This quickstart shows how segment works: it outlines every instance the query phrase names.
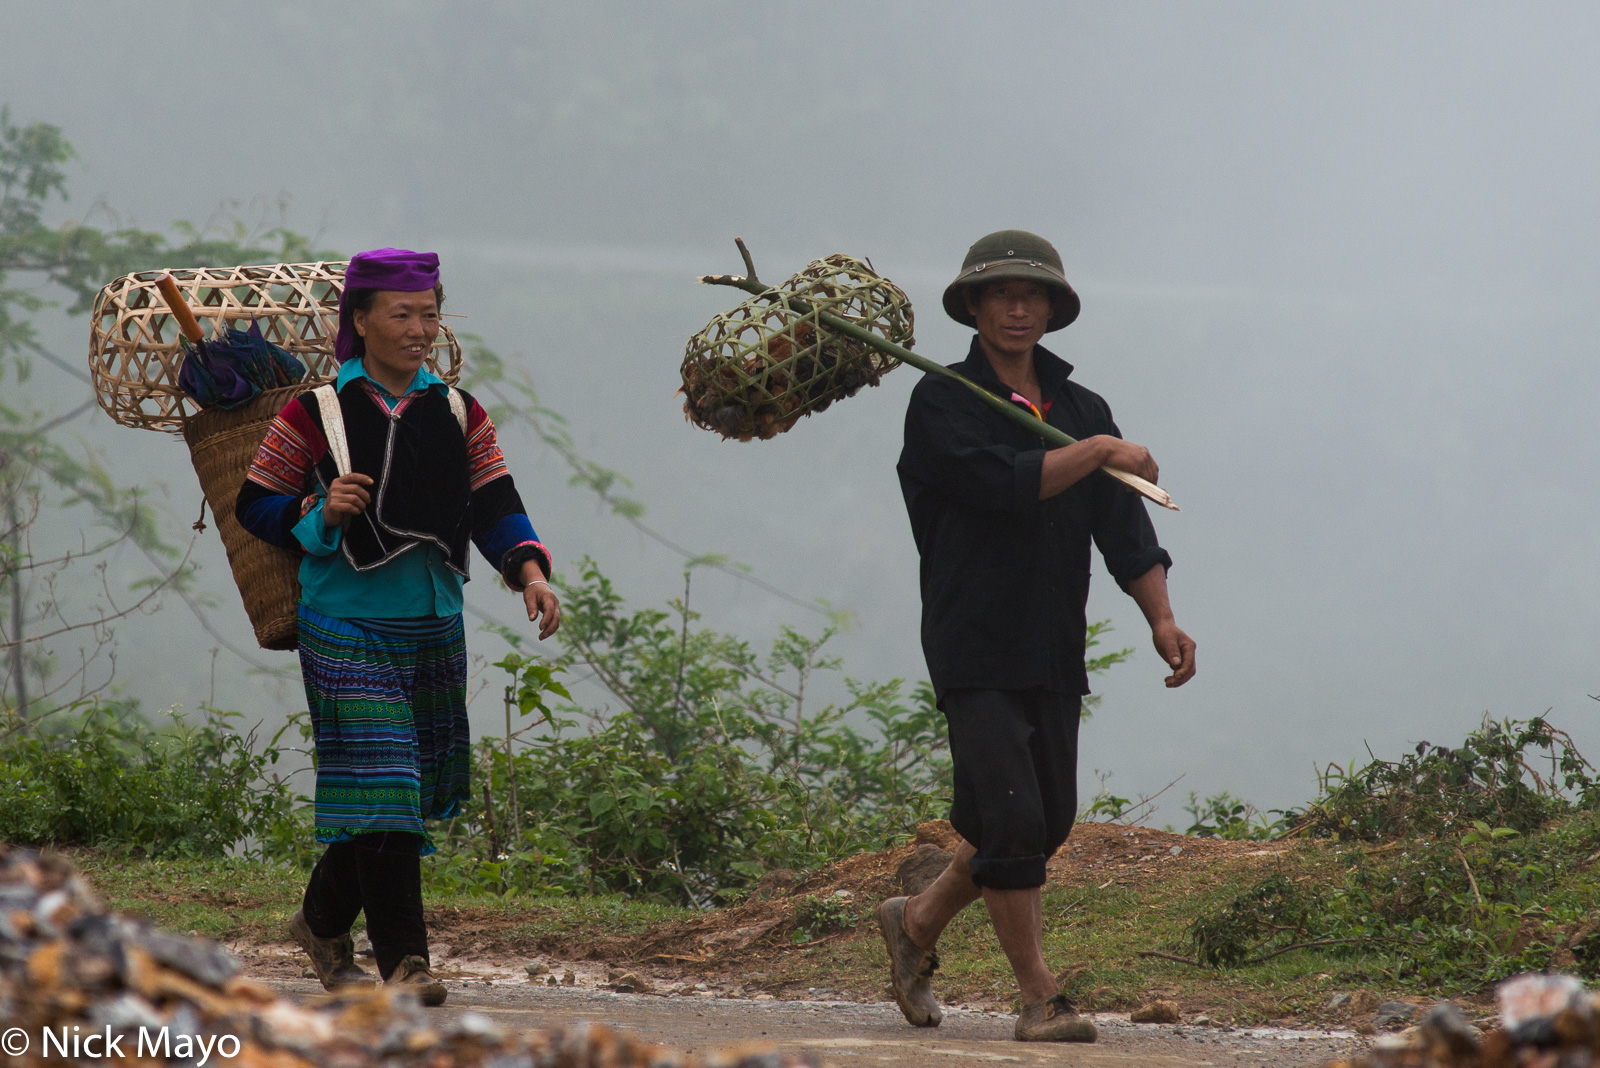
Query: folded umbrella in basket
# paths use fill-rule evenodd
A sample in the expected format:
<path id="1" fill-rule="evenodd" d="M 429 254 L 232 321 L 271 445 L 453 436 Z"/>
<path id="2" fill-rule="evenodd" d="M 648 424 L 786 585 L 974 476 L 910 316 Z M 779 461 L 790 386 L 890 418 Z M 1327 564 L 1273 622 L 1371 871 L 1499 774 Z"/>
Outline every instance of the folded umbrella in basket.
<path id="1" fill-rule="evenodd" d="M 242 406 L 262 391 L 290 385 L 305 378 L 306 368 L 296 357 L 265 339 L 254 320 L 247 331 L 226 327 L 222 337 L 205 340 L 198 322 L 182 297 L 174 280 L 168 275 L 158 281 L 158 286 L 181 329 L 180 343 L 185 354 L 179 373 L 179 385 L 200 407 L 230 409 Z"/>
<path id="2" fill-rule="evenodd" d="M 229 409 L 241 406 L 260 392 L 292 384 L 305 378 L 305 366 L 290 353 L 266 340 L 253 320 L 247 332 L 227 327 L 224 338 L 192 343 L 186 336 L 181 343 L 186 354 L 179 373 L 179 386 L 201 406 Z"/>

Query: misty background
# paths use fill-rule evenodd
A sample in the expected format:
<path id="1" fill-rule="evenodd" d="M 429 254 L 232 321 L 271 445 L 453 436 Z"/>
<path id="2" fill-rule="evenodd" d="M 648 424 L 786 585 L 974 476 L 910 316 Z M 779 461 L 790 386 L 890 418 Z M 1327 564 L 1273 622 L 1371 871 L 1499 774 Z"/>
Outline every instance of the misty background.
<path id="1" fill-rule="evenodd" d="M 733 236 L 747 239 L 762 277 L 776 281 L 831 251 L 866 256 L 914 300 L 919 351 L 946 363 L 963 357 L 970 333 L 944 317 L 938 299 L 971 241 L 996 228 L 1030 228 L 1055 242 L 1084 304 L 1079 322 L 1044 341 L 1110 402 L 1125 436 L 1151 447 L 1182 514 L 1155 511 L 1178 621 L 1199 642 L 1197 679 L 1170 693 L 1139 612 L 1097 564 L 1089 618 L 1110 618 L 1135 659 L 1093 682 L 1105 701 L 1083 732 L 1080 789 L 1149 794 L 1182 775 L 1152 822 L 1180 822 L 1185 795 L 1229 790 L 1267 809 L 1312 798 L 1315 765 L 1461 739 L 1482 717 L 1549 715 L 1598 757 L 1600 572 L 1594 553 L 1599 235 L 1600 9 L 1556 4 L 595 3 L 3 3 L 0 97 L 17 123 L 57 123 L 76 147 L 68 202 L 51 217 L 164 229 L 176 219 L 282 222 L 345 254 L 385 244 L 440 252 L 452 322 L 528 372 L 588 458 L 627 474 L 653 528 L 698 553 L 727 553 L 774 587 L 854 612 L 855 626 L 832 643 L 850 676 L 922 678 L 916 556 L 894 474 L 905 402 L 918 373 L 908 368 L 770 442 L 725 442 L 686 423 L 674 392 L 685 339 L 740 295 L 695 285 L 696 274 L 740 270 Z M 292 654 L 256 651 L 213 526 L 197 549 L 216 627 L 288 679 L 265 676 L 216 644 L 179 600 L 117 627 L 119 683 L 150 710 L 215 701 L 271 728 L 303 703 Z M 501 440 L 540 534 L 568 576 L 591 554 L 635 607 L 681 594 L 683 559 L 610 515 L 532 435 L 505 427 Z M 96 408 L 70 425 L 122 481 L 153 487 L 168 539 L 186 541 L 201 495 L 180 439 L 118 427 Z M 765 643 L 784 622 L 816 632 L 824 618 L 721 572 L 698 571 L 692 601 L 707 625 Z M 39 361 L 19 405 L 52 417 L 80 404 L 87 387 Z M 83 367 L 89 323 L 54 311 L 38 317 L 47 347 Z M 467 597 L 481 611 L 514 622 L 521 605 L 478 559 Z M 501 732 L 497 678 L 473 707 L 474 733 Z M 123 583 L 150 571 L 131 546 L 117 559 Z M 468 644 L 492 659 L 504 645 L 480 632 Z"/>

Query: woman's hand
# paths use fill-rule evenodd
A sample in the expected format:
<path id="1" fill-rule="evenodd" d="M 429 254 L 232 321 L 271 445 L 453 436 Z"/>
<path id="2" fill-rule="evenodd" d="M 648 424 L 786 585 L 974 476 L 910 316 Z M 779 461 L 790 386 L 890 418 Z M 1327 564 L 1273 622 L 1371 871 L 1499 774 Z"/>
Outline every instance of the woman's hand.
<path id="1" fill-rule="evenodd" d="M 358 473 L 349 473 L 338 478 L 331 484 L 323 506 L 324 525 L 330 528 L 343 526 L 351 519 L 363 513 L 370 503 L 371 498 L 367 488 L 374 484 L 372 477 Z"/>
<path id="2" fill-rule="evenodd" d="M 559 598 L 546 580 L 537 562 L 531 559 L 524 562 L 521 578 L 524 584 L 523 595 L 530 622 L 540 621 L 538 638 L 542 641 L 558 630 L 560 625 L 560 607 Z"/>

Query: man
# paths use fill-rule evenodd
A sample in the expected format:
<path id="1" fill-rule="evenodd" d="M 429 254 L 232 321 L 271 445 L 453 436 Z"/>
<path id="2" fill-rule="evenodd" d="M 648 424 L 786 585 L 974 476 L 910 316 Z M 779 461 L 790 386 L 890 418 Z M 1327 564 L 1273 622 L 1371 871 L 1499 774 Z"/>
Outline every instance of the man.
<path id="1" fill-rule="evenodd" d="M 1082 695 L 1088 692 L 1084 660 L 1091 538 L 1115 580 L 1142 608 L 1174 688 L 1195 674 L 1195 643 L 1174 623 L 1165 580 L 1171 559 L 1159 545 L 1141 499 L 1098 469 L 1105 464 L 1157 481 L 1158 468 L 1147 449 L 1122 439 L 1102 398 L 1069 379 L 1072 367 L 1038 344 L 1043 335 L 1072 323 L 1080 306 L 1053 245 L 1034 234 L 1012 230 L 991 234 L 973 245 L 943 300 L 948 315 L 977 331 L 966 360 L 951 366 L 966 377 L 1079 440 L 1056 449 L 946 376 L 928 375 L 914 388 L 898 471 L 921 561 L 922 639 L 932 682 L 947 720 L 954 767 L 952 823 L 964 840 L 944 874 L 922 894 L 885 901 L 878 910 L 897 1001 L 912 1025 L 936 1026 L 942 1017 L 929 983 L 939 934 L 958 912 L 981 896 L 1021 989 L 1023 1008 L 1014 1033 L 1019 1040 L 1095 1041 L 1096 1031 L 1061 993 L 1043 958 L 1041 895 L 1048 860 L 1067 837 L 1076 815 L 1077 737 Z"/>

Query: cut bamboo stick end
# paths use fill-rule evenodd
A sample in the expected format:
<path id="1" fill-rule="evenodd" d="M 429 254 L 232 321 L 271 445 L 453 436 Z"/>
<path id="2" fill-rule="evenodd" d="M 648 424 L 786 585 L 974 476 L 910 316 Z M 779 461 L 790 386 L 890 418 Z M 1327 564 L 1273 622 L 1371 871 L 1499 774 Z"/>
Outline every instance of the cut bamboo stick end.
<path id="1" fill-rule="evenodd" d="M 1131 473 L 1105 465 L 1101 469 L 1114 478 L 1126 484 L 1151 501 L 1165 508 L 1175 511 L 1181 511 L 1168 493 L 1160 487 Z"/>
<path id="2" fill-rule="evenodd" d="M 197 319 L 184 298 L 172 274 L 166 274 L 157 280 L 156 285 L 181 331 L 191 342 L 200 342 L 204 335 Z"/>

